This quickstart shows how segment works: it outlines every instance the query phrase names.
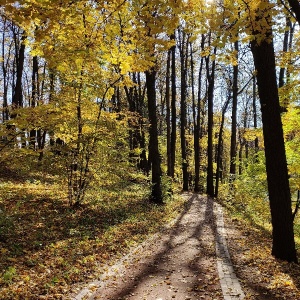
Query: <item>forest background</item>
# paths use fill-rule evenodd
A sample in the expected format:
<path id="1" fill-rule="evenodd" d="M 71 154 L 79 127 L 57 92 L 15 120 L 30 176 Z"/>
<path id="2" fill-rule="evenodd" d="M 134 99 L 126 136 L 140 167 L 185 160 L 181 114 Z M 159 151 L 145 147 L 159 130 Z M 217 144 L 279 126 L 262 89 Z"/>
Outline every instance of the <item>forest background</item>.
<path id="1" fill-rule="evenodd" d="M 300 139 L 299 94 L 299 34 L 300 6 L 298 1 L 239 0 L 235 1 L 145 1 L 140 0 L 88 1 L 25 1 L 5 1 L 1 5 L 1 56 L 0 61 L 1 137 L 0 152 L 1 162 L 0 235 L 2 299 L 16 299 L 25 285 L 34 295 L 64 293 L 70 285 L 96 275 L 97 263 L 106 261 L 155 231 L 182 209 L 184 203 L 176 196 L 180 190 L 205 193 L 219 200 L 237 215 L 272 235 L 272 255 L 289 262 L 297 262 L 296 249 L 299 245 L 300 225 L 297 215 L 300 185 L 299 170 L 300 164 L 299 143 Z"/>

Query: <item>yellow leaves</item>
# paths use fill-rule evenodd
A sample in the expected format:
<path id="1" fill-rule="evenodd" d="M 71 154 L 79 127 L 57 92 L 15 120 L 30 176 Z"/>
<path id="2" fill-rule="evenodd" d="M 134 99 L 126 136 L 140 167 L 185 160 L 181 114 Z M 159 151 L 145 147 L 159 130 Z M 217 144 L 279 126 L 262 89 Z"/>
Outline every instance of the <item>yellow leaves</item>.
<path id="1" fill-rule="evenodd" d="M 290 288 L 295 288 L 292 278 L 288 275 L 287 274 L 277 273 L 279 274 L 275 274 L 270 283 L 268 287 L 272 289 L 275 289 L 283 287 Z"/>
<path id="2" fill-rule="evenodd" d="M 8 252 L 10 251 L 6 248 L 0 248 L 0 252 L 3 256 L 4 255 Z"/>
<path id="3" fill-rule="evenodd" d="M 205 47 L 201 52 L 201 56 L 203 57 L 206 57 L 210 55 L 212 50 L 212 47 L 210 46 Z"/>
<path id="4" fill-rule="evenodd" d="M 248 128 L 244 129 L 243 137 L 248 141 L 252 141 L 256 139 L 254 138 L 259 138 L 261 141 L 263 138 L 263 133 L 261 128 L 257 129 L 252 129 L 254 128 L 250 129 L 251 128 L 247 129 Z"/>
<path id="5" fill-rule="evenodd" d="M 106 97 L 107 99 L 111 99 L 114 94 L 115 91 L 113 87 L 110 87 L 107 92 Z"/>
<path id="6" fill-rule="evenodd" d="M 290 177 L 290 184 L 292 192 L 300 189 L 300 156 L 299 152 L 300 142 L 300 111 L 299 107 L 290 104 L 286 107 L 288 107 L 288 111 L 282 115 L 282 119 L 285 138 L 285 144 L 288 166 Z"/>
<path id="7" fill-rule="evenodd" d="M 34 48 L 30 51 L 30 54 L 33 56 L 43 57 L 44 55 L 44 51 L 40 48 L 36 47 Z"/>
<path id="8" fill-rule="evenodd" d="M 223 53 L 218 54 L 217 59 L 217 60 L 226 64 L 226 65 L 230 65 L 234 66 L 238 65 L 238 62 L 237 55 L 236 51 L 230 51 L 232 52 L 227 51 L 229 52 Z"/>

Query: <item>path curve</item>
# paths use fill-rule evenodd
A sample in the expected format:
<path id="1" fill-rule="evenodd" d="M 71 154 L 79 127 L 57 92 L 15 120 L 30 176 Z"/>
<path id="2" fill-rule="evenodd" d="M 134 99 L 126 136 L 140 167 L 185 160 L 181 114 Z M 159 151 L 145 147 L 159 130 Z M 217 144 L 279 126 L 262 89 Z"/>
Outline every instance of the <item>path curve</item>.
<path id="1" fill-rule="evenodd" d="M 120 260 L 113 266 L 109 267 L 105 273 L 97 280 L 92 282 L 68 299 L 77 300 L 97 299 L 108 300 L 183 300 L 216 299 L 234 300 L 243 299 L 244 295 L 238 280 L 234 272 L 227 247 L 224 226 L 222 207 L 209 198 L 195 194 L 183 194 L 187 201 L 185 210 L 174 222 L 159 233 L 151 237 Z"/>

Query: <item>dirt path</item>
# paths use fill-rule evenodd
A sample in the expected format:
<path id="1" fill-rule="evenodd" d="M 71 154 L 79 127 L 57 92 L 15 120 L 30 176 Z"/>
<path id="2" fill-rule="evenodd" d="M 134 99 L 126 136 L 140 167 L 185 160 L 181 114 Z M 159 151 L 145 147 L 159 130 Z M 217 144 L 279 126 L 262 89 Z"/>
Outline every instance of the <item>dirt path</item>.
<path id="1" fill-rule="evenodd" d="M 77 295 L 72 298 L 77 300 L 81 299 L 126 300 L 168 300 L 175 299 L 179 300 L 220 299 L 242 299 L 243 295 L 232 267 L 224 237 L 222 213 L 218 206 L 210 199 L 197 195 L 186 194 L 188 201 L 185 210 L 172 226 L 148 240 L 137 248 L 111 268 L 97 281 L 90 284 Z"/>

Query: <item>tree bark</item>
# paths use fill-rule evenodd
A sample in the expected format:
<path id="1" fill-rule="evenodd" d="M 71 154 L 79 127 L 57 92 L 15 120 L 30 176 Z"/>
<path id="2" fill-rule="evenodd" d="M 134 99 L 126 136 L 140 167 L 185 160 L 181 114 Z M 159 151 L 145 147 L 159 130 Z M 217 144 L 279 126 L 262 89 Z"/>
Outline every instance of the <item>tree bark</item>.
<path id="1" fill-rule="evenodd" d="M 300 4 L 298 0 L 288 0 L 288 1 L 290 5 L 292 10 L 295 14 L 296 19 L 300 26 Z"/>
<path id="2" fill-rule="evenodd" d="M 2 59 L 1 66 L 2 64 L 3 84 L 3 107 L 2 116 L 3 122 L 7 121 L 9 119 L 8 104 L 8 91 L 9 75 L 7 65 L 8 64 L 7 61 L 5 53 L 5 49 L 6 29 L 6 19 L 4 18 L 3 28 L 2 37 Z M 10 50 L 10 48 L 8 52 L 9 54 Z"/>
<path id="3" fill-rule="evenodd" d="M 37 56 L 34 56 L 32 60 L 32 91 L 30 107 L 35 107 L 37 103 L 39 91 L 38 88 L 38 60 Z M 35 149 L 37 140 L 37 130 L 33 129 L 30 132 L 30 140 L 29 144 L 31 149 Z"/>
<path id="4" fill-rule="evenodd" d="M 194 148 L 195 170 L 195 183 L 194 190 L 195 192 L 199 192 L 201 191 L 203 187 L 200 187 L 200 168 L 201 162 L 200 164 L 201 156 L 200 140 L 201 136 L 201 120 L 202 110 L 204 111 L 204 109 L 202 109 L 201 100 L 202 82 L 202 74 L 204 62 L 204 57 L 201 57 L 198 78 L 198 85 L 197 104 L 197 108 L 195 113 L 196 115 L 196 121 L 194 127 Z M 202 33 L 201 40 L 201 50 L 204 50 L 205 39 L 205 35 L 203 34 Z"/>
<path id="5" fill-rule="evenodd" d="M 189 42 L 190 46 L 190 56 L 191 74 L 191 78 L 192 98 L 192 103 L 193 123 L 193 129 L 194 147 L 195 173 L 195 181 L 194 192 L 198 192 L 199 188 L 199 172 L 196 170 L 199 169 L 199 159 L 197 155 L 199 155 L 198 149 L 199 141 L 199 134 L 197 121 L 197 117 L 199 112 L 197 112 L 196 101 L 195 91 L 194 84 L 195 86 L 194 73 L 194 69 L 193 48 L 193 44 Z M 197 176 L 198 175 L 196 180 L 196 174 L 197 173 L 198 173 Z M 197 154 L 195 153 L 198 152 Z"/>
<path id="6" fill-rule="evenodd" d="M 224 105 L 222 109 L 221 123 L 220 126 L 218 138 L 217 155 L 217 160 L 216 177 L 215 192 L 214 196 L 217 197 L 218 197 L 219 185 L 220 178 L 222 178 L 222 169 L 223 149 L 223 134 L 224 128 L 225 114 L 227 110 L 230 100 L 231 97 L 229 96 Z"/>
<path id="7" fill-rule="evenodd" d="M 12 104 L 14 108 L 23 106 L 23 102 L 22 85 L 22 78 L 24 65 L 25 49 L 25 43 L 24 45 L 25 37 L 23 33 L 21 40 L 21 42 L 19 50 L 17 56 L 16 54 L 17 61 L 16 80 L 15 88 L 13 93 Z"/>
<path id="8" fill-rule="evenodd" d="M 171 113 L 170 106 L 170 66 L 171 52 L 169 49 L 168 53 L 167 60 L 166 83 L 166 115 L 167 135 L 167 175 L 170 176 L 172 175 L 172 159 L 171 140 L 171 130 L 170 117 Z"/>
<path id="9" fill-rule="evenodd" d="M 146 72 L 146 84 L 147 88 L 148 108 L 150 126 L 149 129 L 149 157 L 151 164 L 152 180 L 151 201 L 157 204 L 163 204 L 163 200 L 161 186 L 161 177 L 162 173 L 161 168 L 161 159 L 159 151 L 158 140 L 158 136 L 156 104 L 156 92 L 155 87 L 156 77 L 156 73 L 154 69 Z"/>
<path id="10" fill-rule="evenodd" d="M 176 136 L 177 138 L 176 132 L 177 126 L 176 99 L 176 94 L 177 96 L 176 89 L 176 46 L 174 45 L 171 49 L 171 170 L 170 174 L 172 178 L 174 178 L 175 172 L 176 147 Z M 175 41 L 175 34 L 172 34 L 170 38 Z"/>
<path id="11" fill-rule="evenodd" d="M 254 129 L 257 129 L 257 107 L 256 100 L 257 96 L 256 85 L 256 76 L 253 76 L 253 115 Z M 255 151 L 255 161 L 258 162 L 257 154 L 259 149 L 259 142 L 257 137 L 256 136 L 254 141 Z"/>
<path id="12" fill-rule="evenodd" d="M 234 177 L 236 174 L 236 169 L 237 143 L 237 110 L 238 88 L 238 65 L 234 65 L 233 68 L 233 72 L 232 93 L 232 111 L 231 136 L 230 157 L 230 174 Z M 234 44 L 234 48 L 236 52 L 236 60 L 238 57 L 239 43 L 237 40 Z"/>
<path id="13" fill-rule="evenodd" d="M 210 61 L 209 56 L 206 59 L 206 65 L 208 85 L 207 97 L 208 109 L 208 123 L 207 132 L 208 136 L 207 145 L 207 181 L 206 192 L 208 196 L 214 197 L 213 169 L 213 103 L 214 95 L 215 73 L 215 60 L 213 60 L 211 64 L 211 69 L 210 66 Z M 216 48 L 214 48 L 214 54 L 216 54 Z"/>
<path id="14" fill-rule="evenodd" d="M 279 88 L 284 86 L 285 82 L 284 81 L 286 68 L 285 67 L 281 67 L 279 73 L 278 84 Z M 289 35 L 290 31 L 288 28 L 284 33 L 283 46 L 283 50 L 282 48 L 283 53 L 286 53 L 288 51 L 288 47 Z M 287 16 L 286 19 L 286 25 L 289 29 L 290 28 L 291 21 L 290 20 Z"/>
<path id="15" fill-rule="evenodd" d="M 187 116 L 187 104 L 186 100 L 187 92 L 187 59 L 188 57 L 187 52 L 188 46 L 187 37 L 183 31 L 182 38 L 180 48 L 181 73 L 181 98 L 180 107 L 181 111 L 180 118 L 180 122 L 181 126 L 180 127 L 181 147 L 182 169 L 183 191 L 188 191 L 188 173 L 187 142 L 186 138 Z"/>
<path id="16" fill-rule="evenodd" d="M 274 48 L 272 38 L 272 29 L 269 29 L 265 40 L 258 42 L 255 38 L 251 43 L 251 48 L 253 55 L 255 67 L 257 71 L 257 78 L 258 90 L 261 106 L 265 150 L 267 178 L 272 222 L 273 232 L 273 237 L 272 254 L 277 258 L 288 261 L 293 262 L 297 261 L 294 238 L 292 213 L 291 206 L 291 200 L 285 151 L 282 126 L 280 114 L 280 109 L 276 73 Z"/>

